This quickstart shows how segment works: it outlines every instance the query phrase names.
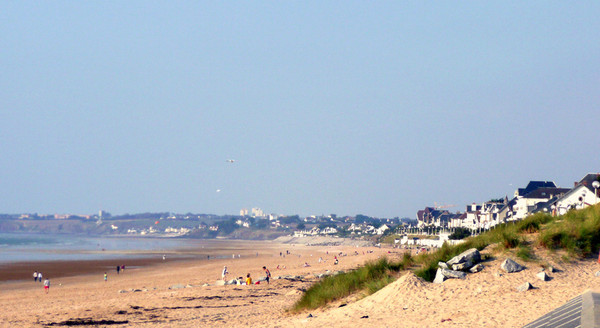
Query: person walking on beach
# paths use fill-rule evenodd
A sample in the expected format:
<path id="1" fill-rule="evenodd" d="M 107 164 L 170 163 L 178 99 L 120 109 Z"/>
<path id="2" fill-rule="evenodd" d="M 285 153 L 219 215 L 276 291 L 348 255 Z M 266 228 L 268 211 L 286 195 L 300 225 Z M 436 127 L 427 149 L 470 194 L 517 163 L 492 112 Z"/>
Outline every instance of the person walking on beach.
<path id="1" fill-rule="evenodd" d="M 117 264 L 116 269 L 117 274 L 121 273 L 120 272 L 120 266 L 118 265 Z"/>
<path id="2" fill-rule="evenodd" d="M 43 278 L 42 272 L 39 272 L 37 277 L 38 277 L 39 282 L 42 282 L 42 276 Z"/>
<path id="3" fill-rule="evenodd" d="M 43 284 L 44 284 L 44 287 L 46 294 L 49 292 L 50 282 L 49 278 L 46 278 Z"/>
<path id="4" fill-rule="evenodd" d="M 246 285 L 252 285 L 252 279 L 250 275 L 250 273 L 248 273 L 247 276 L 246 281 Z"/>
<path id="5" fill-rule="evenodd" d="M 270 281 L 269 283 L 271 276 L 271 275 L 270 271 L 265 267 L 267 266 L 263 266 L 263 269 L 266 275 L 266 280 L 269 285 Z"/>
<path id="6" fill-rule="evenodd" d="M 226 275 L 229 273 L 226 266 L 224 266 L 222 273 L 222 280 L 225 280 Z"/>
<path id="7" fill-rule="evenodd" d="M 104 276 L 104 281 L 107 282 L 107 274 L 105 271 Z"/>
<path id="8" fill-rule="evenodd" d="M 37 282 L 38 273 L 36 270 L 33 274 L 34 283 L 35 282 Z"/>

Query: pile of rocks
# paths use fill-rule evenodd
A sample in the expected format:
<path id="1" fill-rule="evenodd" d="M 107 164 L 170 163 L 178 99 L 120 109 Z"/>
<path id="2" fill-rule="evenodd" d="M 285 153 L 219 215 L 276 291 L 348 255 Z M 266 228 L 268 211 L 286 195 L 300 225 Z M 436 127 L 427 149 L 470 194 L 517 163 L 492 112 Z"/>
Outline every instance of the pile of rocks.
<path id="1" fill-rule="evenodd" d="M 484 267 L 481 263 L 481 257 L 480 253 L 476 248 L 472 248 L 454 257 L 450 260 L 446 262 L 439 262 L 434 283 L 441 283 L 447 279 L 465 279 L 468 272 L 475 273 L 481 271 Z"/>

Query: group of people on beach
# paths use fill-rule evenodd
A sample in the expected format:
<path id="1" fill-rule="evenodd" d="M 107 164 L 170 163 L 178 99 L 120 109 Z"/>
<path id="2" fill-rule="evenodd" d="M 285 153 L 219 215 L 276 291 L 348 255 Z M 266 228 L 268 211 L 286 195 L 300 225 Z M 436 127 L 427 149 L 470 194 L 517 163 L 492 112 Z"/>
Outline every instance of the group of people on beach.
<path id="1" fill-rule="evenodd" d="M 245 281 L 245 283 L 242 283 L 243 279 L 242 277 L 238 277 L 237 282 L 238 280 L 238 284 L 252 285 L 253 281 L 250 273 L 247 273 Z M 267 266 L 263 266 L 263 270 L 265 273 L 265 280 L 269 285 L 270 281 L 271 275 L 270 271 L 265 267 Z M 226 275 L 230 273 L 229 272 L 227 268 L 227 266 L 224 266 L 221 277 L 223 281 L 224 279 L 225 281 Z"/>
<path id="2" fill-rule="evenodd" d="M 42 282 L 43 276 L 42 272 L 39 272 L 39 274 L 36 270 L 33 274 L 34 282 L 38 282 L 36 281 Z M 43 281 L 43 285 L 46 293 L 48 293 L 49 292 L 50 282 L 49 278 L 47 278 Z"/>

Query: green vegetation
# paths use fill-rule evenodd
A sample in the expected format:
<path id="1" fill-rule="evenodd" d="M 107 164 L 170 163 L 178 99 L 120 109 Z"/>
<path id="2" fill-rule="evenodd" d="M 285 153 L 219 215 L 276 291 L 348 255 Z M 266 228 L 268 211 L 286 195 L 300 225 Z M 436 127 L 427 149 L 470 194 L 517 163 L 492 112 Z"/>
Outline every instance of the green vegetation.
<path id="1" fill-rule="evenodd" d="M 295 306 L 294 310 L 310 309 L 322 306 L 332 301 L 340 299 L 358 291 L 365 290 L 369 293 L 373 293 L 382 288 L 394 280 L 393 274 L 403 270 L 408 269 L 412 262 L 411 256 L 407 254 L 401 261 L 394 263 L 383 258 L 375 262 L 369 262 L 366 265 L 355 270 L 324 278 L 316 284 L 309 288 Z"/>
<path id="2" fill-rule="evenodd" d="M 391 262 L 384 258 L 353 271 L 325 278 L 308 289 L 299 302 L 295 305 L 294 310 L 310 309 L 322 306 L 332 301 L 340 299 L 358 291 L 375 292 L 394 280 L 400 271 L 411 269 L 418 276 L 428 281 L 433 281 L 440 261 L 446 262 L 455 256 L 469 249 L 474 248 L 481 250 L 490 245 L 497 245 L 496 251 L 511 251 L 522 260 L 529 261 L 535 260 L 535 255 L 530 245 L 538 245 L 551 250 L 564 249 L 569 256 L 563 255 L 563 260 L 570 260 L 574 257 L 586 257 L 597 253 L 600 248 L 600 206 L 593 206 L 579 211 L 573 210 L 560 217 L 553 217 L 544 213 L 540 213 L 530 216 L 519 222 L 500 225 L 475 237 L 469 237 L 463 243 L 452 246 L 445 244 L 435 252 L 423 253 L 413 258 L 407 254 L 399 262 Z"/>
<path id="3" fill-rule="evenodd" d="M 448 238 L 452 240 L 460 240 L 468 237 L 471 236 L 471 230 L 466 228 L 464 228 L 458 227 L 460 228 L 456 228 L 454 232 L 451 234 L 450 234 Z"/>
<path id="4" fill-rule="evenodd" d="M 538 240 L 539 245 L 551 249 L 565 249 L 571 256 L 582 257 L 589 256 L 598 252 L 600 243 L 600 206 L 593 206 L 580 211 L 573 210 L 560 217 L 559 219 L 548 223 L 547 228 L 540 232 Z"/>

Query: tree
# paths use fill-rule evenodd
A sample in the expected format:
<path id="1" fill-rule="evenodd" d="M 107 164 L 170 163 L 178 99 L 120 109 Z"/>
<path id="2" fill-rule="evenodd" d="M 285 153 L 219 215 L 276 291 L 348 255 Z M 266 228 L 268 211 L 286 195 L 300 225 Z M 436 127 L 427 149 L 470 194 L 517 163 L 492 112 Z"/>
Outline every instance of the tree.
<path id="1" fill-rule="evenodd" d="M 296 228 L 298 230 L 305 230 L 306 228 L 305 224 L 302 222 L 298 224 Z"/>
<path id="2" fill-rule="evenodd" d="M 469 229 L 465 228 L 459 227 L 450 235 L 449 234 L 449 239 L 454 240 L 460 240 L 468 237 L 471 235 L 471 231 Z"/>

